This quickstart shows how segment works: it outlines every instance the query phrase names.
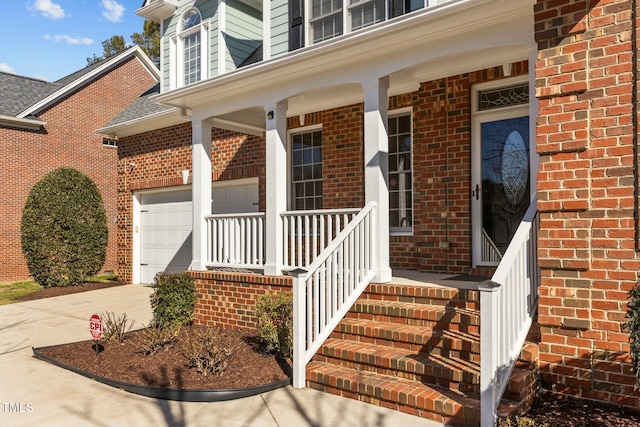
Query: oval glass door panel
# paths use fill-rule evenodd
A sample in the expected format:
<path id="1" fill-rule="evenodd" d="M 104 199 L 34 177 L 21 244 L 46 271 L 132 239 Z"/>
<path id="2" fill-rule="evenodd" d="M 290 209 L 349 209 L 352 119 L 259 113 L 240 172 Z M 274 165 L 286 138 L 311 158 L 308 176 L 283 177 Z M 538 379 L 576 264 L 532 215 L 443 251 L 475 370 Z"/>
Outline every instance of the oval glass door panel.
<path id="1" fill-rule="evenodd" d="M 481 130 L 482 174 L 482 261 L 489 263 L 499 262 L 505 252 L 529 205 L 530 180 L 529 165 L 529 117 L 518 117 L 482 123 Z"/>

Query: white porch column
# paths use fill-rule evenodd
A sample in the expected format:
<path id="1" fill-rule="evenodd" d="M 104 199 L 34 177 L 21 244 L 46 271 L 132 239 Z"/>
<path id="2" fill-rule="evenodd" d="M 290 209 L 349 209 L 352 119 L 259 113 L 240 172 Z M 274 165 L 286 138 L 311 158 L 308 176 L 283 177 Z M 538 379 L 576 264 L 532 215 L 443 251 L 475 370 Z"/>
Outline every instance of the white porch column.
<path id="1" fill-rule="evenodd" d="M 266 120 L 266 200 L 265 227 L 266 231 L 265 246 L 266 257 L 264 269 L 264 274 L 270 276 L 277 276 L 282 275 L 283 259 L 283 229 L 280 213 L 286 211 L 287 203 L 287 193 L 286 116 L 288 100 L 278 102 L 272 106 L 265 106 Z"/>
<path id="2" fill-rule="evenodd" d="M 192 238 L 193 246 L 192 261 L 190 269 L 200 271 L 206 270 L 208 240 L 205 216 L 211 214 L 212 167 L 211 162 L 212 140 L 212 126 L 210 120 L 198 120 L 194 118 L 192 122 L 192 173 L 193 227 L 193 233 Z"/>
<path id="3" fill-rule="evenodd" d="M 389 76 L 363 83 L 364 95 L 364 156 L 365 178 L 365 203 L 375 201 L 373 242 L 371 248 L 373 259 L 374 281 L 381 283 L 391 282 L 391 270 L 389 264 L 389 202 L 388 179 L 388 96 Z"/>

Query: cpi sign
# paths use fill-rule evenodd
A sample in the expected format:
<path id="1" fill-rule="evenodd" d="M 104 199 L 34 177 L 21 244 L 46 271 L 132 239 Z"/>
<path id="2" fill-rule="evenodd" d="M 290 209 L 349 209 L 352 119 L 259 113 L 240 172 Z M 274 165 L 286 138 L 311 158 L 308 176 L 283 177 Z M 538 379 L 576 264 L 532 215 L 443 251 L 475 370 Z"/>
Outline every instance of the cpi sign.
<path id="1" fill-rule="evenodd" d="M 92 337 L 96 340 L 100 339 L 102 337 L 103 333 L 103 328 L 100 316 L 97 314 L 93 314 L 90 319 L 90 330 Z"/>

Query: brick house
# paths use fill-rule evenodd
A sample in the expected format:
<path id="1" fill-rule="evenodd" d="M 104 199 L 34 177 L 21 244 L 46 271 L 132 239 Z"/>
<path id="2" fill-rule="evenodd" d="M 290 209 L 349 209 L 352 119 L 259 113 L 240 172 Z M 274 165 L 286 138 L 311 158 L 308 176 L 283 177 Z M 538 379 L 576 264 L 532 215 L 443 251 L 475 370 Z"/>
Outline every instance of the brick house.
<path id="1" fill-rule="evenodd" d="M 163 50 L 159 93 L 139 99 L 101 131 L 119 135 L 119 263 L 122 276 L 133 283 L 148 283 L 157 271 L 190 270 L 198 285 L 197 322 L 228 327 L 255 327 L 254 299 L 260 294 L 294 289 L 294 387 L 307 386 L 449 423 L 463 425 L 492 425 L 503 408 L 529 403 L 536 389 L 639 408 L 640 393 L 635 390 L 627 335 L 623 330 L 628 292 L 637 278 L 639 237 L 637 217 L 637 2 L 618 0 L 486 0 L 321 2 L 317 1 L 183 1 L 147 0 L 136 13 L 161 23 Z"/>
<path id="2" fill-rule="evenodd" d="M 23 256 L 20 241 L 20 226 L 22 210 L 31 189 L 44 175 L 59 167 L 66 166 L 76 168 L 89 176 L 99 188 L 107 213 L 109 233 L 107 258 L 102 271 L 117 271 L 116 217 L 117 181 L 116 167 L 117 159 L 116 141 L 97 134 L 94 129 L 105 124 L 159 80 L 159 71 L 138 48 L 133 48 L 121 54 L 78 71 L 55 82 L 48 82 L 6 73 L 0 73 L 0 140 L 2 144 L 0 162 L 2 173 L 0 220 L 0 282 L 27 279 L 30 275 Z"/>

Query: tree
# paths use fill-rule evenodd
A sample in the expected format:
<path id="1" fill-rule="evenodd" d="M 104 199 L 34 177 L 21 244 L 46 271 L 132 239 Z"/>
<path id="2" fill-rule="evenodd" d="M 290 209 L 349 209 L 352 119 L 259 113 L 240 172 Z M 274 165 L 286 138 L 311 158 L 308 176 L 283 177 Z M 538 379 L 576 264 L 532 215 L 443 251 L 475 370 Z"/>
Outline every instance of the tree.
<path id="1" fill-rule="evenodd" d="M 92 58 L 87 58 L 88 65 L 92 65 L 105 59 L 107 59 L 117 54 L 126 50 L 130 47 L 125 41 L 123 36 L 115 35 L 109 39 L 102 42 L 103 50 L 103 56 L 98 57 L 94 54 Z"/>
<path id="2" fill-rule="evenodd" d="M 135 33 L 130 36 L 134 45 L 140 46 L 143 51 L 152 61 L 158 67 L 160 63 L 160 27 L 159 23 L 149 20 L 145 20 L 142 33 Z"/>
<path id="3" fill-rule="evenodd" d="M 86 278 L 96 274 L 105 262 L 108 232 L 105 211 L 99 190 L 90 178 L 75 169 L 62 167 L 46 175 L 31 189 L 22 214 L 21 233 L 22 247 L 29 271 L 36 282 L 45 287 L 81 285 Z"/>
<path id="4" fill-rule="evenodd" d="M 158 67 L 160 63 L 160 24 L 150 20 L 145 20 L 142 33 L 135 33 L 131 35 L 132 45 L 127 44 L 123 36 L 117 35 L 113 36 L 109 39 L 102 42 L 103 50 L 103 55 L 98 57 L 94 54 L 92 58 L 87 58 L 87 65 L 92 65 L 96 63 L 109 58 L 117 54 L 126 50 L 134 45 L 140 46 L 143 51 L 152 61 Z"/>

